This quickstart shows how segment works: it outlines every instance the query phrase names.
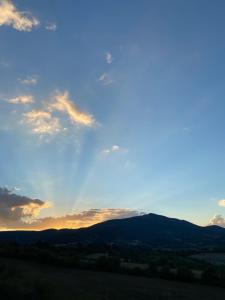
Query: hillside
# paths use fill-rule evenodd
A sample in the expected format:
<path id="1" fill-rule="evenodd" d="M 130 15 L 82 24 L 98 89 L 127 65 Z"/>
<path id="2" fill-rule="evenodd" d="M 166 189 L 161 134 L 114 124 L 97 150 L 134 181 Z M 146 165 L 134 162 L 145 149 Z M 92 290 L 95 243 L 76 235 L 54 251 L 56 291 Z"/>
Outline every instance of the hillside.
<path id="1" fill-rule="evenodd" d="M 75 229 L 64 229 L 58 230 L 52 229 L 41 231 L 14 231 L 0 232 L 0 242 L 13 241 L 20 243 L 34 243 L 38 241 L 42 241 L 52 243 L 97 242 L 102 243 L 136 244 L 146 245 L 156 247 L 170 247 L 172 248 L 218 246 L 225 246 L 225 229 L 217 226 L 211 226 L 201 227 L 186 221 L 154 214 L 147 214 L 145 215 L 123 219 L 111 220 L 100 223 L 87 228 Z"/>

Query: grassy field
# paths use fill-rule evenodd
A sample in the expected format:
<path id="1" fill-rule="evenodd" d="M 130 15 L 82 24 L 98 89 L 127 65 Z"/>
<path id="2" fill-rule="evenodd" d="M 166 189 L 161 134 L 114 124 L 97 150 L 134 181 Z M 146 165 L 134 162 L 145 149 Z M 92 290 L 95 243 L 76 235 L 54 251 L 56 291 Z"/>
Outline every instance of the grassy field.
<path id="1" fill-rule="evenodd" d="M 83 300 L 135 300 L 149 299 L 154 300 L 177 299 L 197 300 L 201 299 L 208 300 L 217 300 L 225 299 L 225 289 L 214 287 L 200 286 L 202 285 L 175 282 L 163 280 L 107 273 L 87 271 L 75 270 L 54 267 L 12 259 L 4 259 L 0 258 L 0 285 L 1 299 L 7 300 L 22 299 L 36 299 L 40 300 L 44 299 Z"/>

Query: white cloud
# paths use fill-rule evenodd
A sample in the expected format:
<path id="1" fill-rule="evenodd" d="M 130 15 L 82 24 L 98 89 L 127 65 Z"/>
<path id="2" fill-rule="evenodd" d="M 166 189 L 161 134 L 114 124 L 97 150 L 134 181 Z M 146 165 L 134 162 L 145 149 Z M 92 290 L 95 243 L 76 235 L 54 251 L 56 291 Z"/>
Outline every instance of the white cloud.
<path id="1" fill-rule="evenodd" d="M 98 78 L 98 82 L 99 80 L 102 84 L 107 85 L 109 85 L 113 83 L 113 81 L 110 76 L 109 74 L 105 73 L 104 73 Z"/>
<path id="2" fill-rule="evenodd" d="M 220 215 L 216 215 L 210 219 L 209 224 L 210 225 L 215 225 L 223 227 L 225 227 L 225 219 Z"/>
<path id="3" fill-rule="evenodd" d="M 21 190 L 21 188 L 20 187 L 16 187 L 16 185 L 13 189 L 13 191 L 17 191 L 16 192 Z"/>
<path id="4" fill-rule="evenodd" d="M 21 11 L 18 10 L 12 2 L 11 0 L 0 0 L 0 26 L 4 25 L 6 26 L 10 26 L 17 30 L 22 31 L 30 31 L 35 27 L 39 25 L 39 22 L 37 18 L 33 17 L 30 13 Z"/>
<path id="5" fill-rule="evenodd" d="M 123 153 L 128 152 L 128 149 L 124 148 L 120 147 L 122 146 L 116 145 L 111 146 L 110 148 L 104 149 L 102 150 L 102 154 L 107 155 L 111 153 Z"/>
<path id="6" fill-rule="evenodd" d="M 60 111 L 66 113 L 69 117 L 72 123 L 80 124 L 81 125 L 86 126 L 90 126 L 89 127 L 94 125 L 95 121 L 92 115 L 89 114 L 84 112 L 81 112 L 77 107 L 70 99 L 68 91 L 63 92 L 65 93 L 59 92 L 57 92 L 54 96 L 54 102 L 50 103 L 48 107 L 50 111 Z"/>
<path id="7" fill-rule="evenodd" d="M 17 79 L 23 84 L 28 85 L 36 85 L 38 81 L 38 76 L 36 75 L 31 75 L 33 76 L 28 76 L 22 79 L 21 78 Z"/>
<path id="8" fill-rule="evenodd" d="M 52 31 L 56 31 L 57 29 L 57 24 L 52 22 L 50 23 L 48 23 L 45 27 L 47 30 Z"/>
<path id="9" fill-rule="evenodd" d="M 34 103 L 34 99 L 32 95 L 23 95 L 13 98 L 9 99 L 8 102 L 12 104 L 29 104 Z"/>
<path id="10" fill-rule="evenodd" d="M 113 58 L 111 53 L 109 52 L 107 52 L 105 58 L 106 58 L 106 62 L 109 64 L 111 64 L 113 62 Z"/>
<path id="11" fill-rule="evenodd" d="M 52 116 L 50 112 L 43 111 L 39 110 L 33 110 L 31 111 L 23 114 L 23 120 L 22 122 L 32 127 L 31 128 L 32 133 L 39 135 L 53 135 L 59 133 L 62 129 L 60 121 L 58 118 Z"/>

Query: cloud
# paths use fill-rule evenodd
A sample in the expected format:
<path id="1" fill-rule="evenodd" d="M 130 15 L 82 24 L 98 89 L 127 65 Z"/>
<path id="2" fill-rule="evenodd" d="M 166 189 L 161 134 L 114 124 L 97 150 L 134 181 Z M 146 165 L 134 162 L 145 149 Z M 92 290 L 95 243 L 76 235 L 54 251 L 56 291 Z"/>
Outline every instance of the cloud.
<path id="1" fill-rule="evenodd" d="M 62 129 L 60 121 L 58 118 L 52 116 L 50 112 L 39 110 L 33 110 L 31 111 L 23 114 L 23 118 L 22 123 L 24 123 L 30 126 L 31 126 L 31 130 L 34 134 L 43 135 L 52 135 L 57 133 L 61 131 Z"/>
<path id="2" fill-rule="evenodd" d="M 225 199 L 222 199 L 218 201 L 218 205 L 221 206 L 225 206 Z"/>
<path id="3" fill-rule="evenodd" d="M 49 207 L 49 202 L 18 195 L 6 188 L 0 188 L 0 229 L 11 229 L 42 230 L 50 228 L 54 228 L 58 229 L 63 228 L 76 228 L 85 227 L 111 219 L 121 219 L 136 216 L 142 214 L 137 211 L 129 209 L 121 208 L 109 209 L 111 208 L 96 209 L 92 209 L 80 212 L 57 217 L 52 216 L 41 218 L 39 216 L 41 210 Z"/>
<path id="4" fill-rule="evenodd" d="M 32 95 L 21 95 L 7 100 L 5 101 L 11 104 L 31 104 L 31 106 L 23 106 L 23 112 L 14 110 L 10 112 L 19 114 L 19 124 L 26 125 L 28 129 L 30 129 L 33 134 L 40 135 L 41 137 L 45 135 L 50 135 L 54 136 L 59 133 L 65 132 L 66 130 L 74 128 L 77 134 L 79 129 L 80 131 L 81 126 L 73 126 L 76 125 L 81 125 L 84 127 L 93 127 L 98 124 L 92 115 L 88 113 L 80 111 L 73 101 L 70 98 L 68 90 L 64 92 L 56 91 L 50 97 L 45 100 L 39 101 L 36 104 Z M 2 99 L 6 98 L 2 94 Z M 30 109 L 28 112 L 28 107 Z"/>
<path id="5" fill-rule="evenodd" d="M 106 73 L 104 73 L 98 78 L 98 82 L 99 81 L 104 85 L 109 85 L 113 83 L 113 81 L 110 76 Z"/>
<path id="6" fill-rule="evenodd" d="M 106 58 L 106 62 L 109 64 L 111 64 L 113 62 L 113 58 L 111 53 L 109 52 L 107 52 L 105 58 Z"/>
<path id="7" fill-rule="evenodd" d="M 60 111 L 66 113 L 69 117 L 72 123 L 80 124 L 81 125 L 86 126 L 90 126 L 89 127 L 94 125 L 95 121 L 92 115 L 80 111 L 77 107 L 70 99 L 68 91 L 64 91 L 66 92 L 57 92 L 54 96 L 54 102 L 50 103 L 48 107 L 50 111 Z"/>
<path id="8" fill-rule="evenodd" d="M 141 214 L 137 211 L 128 209 L 111 209 L 108 208 L 104 209 L 92 209 L 77 213 L 60 217 L 53 217 L 41 218 L 29 225 L 33 229 L 37 229 L 41 230 L 50 228 L 54 228 L 58 229 L 63 228 L 76 228 L 87 227 L 107 220 L 114 219 L 121 219 L 136 216 Z"/>
<path id="9" fill-rule="evenodd" d="M 9 99 L 8 102 L 12 104 L 29 104 L 34 103 L 34 100 L 32 95 L 23 95 L 13 98 Z"/>
<path id="10" fill-rule="evenodd" d="M 12 2 L 11 0 L 0 0 L 0 26 L 4 25 L 6 26 L 10 26 L 15 29 L 19 31 L 30 31 L 35 27 L 39 25 L 39 23 L 38 19 L 34 17 L 28 12 L 23 12 L 18 10 Z"/>
<path id="11" fill-rule="evenodd" d="M 36 85 L 38 81 L 38 77 L 37 75 L 33 75 L 31 76 L 27 76 L 27 77 L 23 79 L 19 78 L 18 80 L 23 84 L 28 85 Z"/>
<path id="12" fill-rule="evenodd" d="M 223 227 L 225 227 L 225 219 L 220 215 L 216 215 L 210 219 L 209 224 L 210 225 L 217 225 Z"/>
<path id="13" fill-rule="evenodd" d="M 64 216 L 56 217 L 51 217 L 39 218 L 35 219 L 31 222 L 25 222 L 17 224 L 20 226 L 18 229 L 41 230 L 52 228 L 58 229 L 67 228 L 71 228 L 75 229 L 78 228 L 87 227 L 107 220 L 114 219 L 121 219 L 136 216 L 141 214 L 137 211 L 128 209 L 111 209 L 92 209 L 80 212 L 80 213 L 69 214 Z"/>
<path id="14" fill-rule="evenodd" d="M 110 148 L 104 149 L 102 150 L 102 154 L 107 155 L 111 153 L 120 153 L 118 152 L 123 153 L 128 152 L 128 149 L 124 148 L 120 147 L 122 146 L 116 145 L 111 146 Z"/>
<path id="15" fill-rule="evenodd" d="M 52 31 L 56 31 L 57 29 L 57 24 L 52 22 L 50 23 L 48 23 L 45 27 L 47 30 Z"/>
<path id="16" fill-rule="evenodd" d="M 39 214 L 40 210 L 49 206 L 48 203 L 38 199 L 32 199 L 28 197 L 22 196 L 15 194 L 11 191 L 6 188 L 0 188 L 0 228 L 9 228 L 14 227 L 21 226 L 28 223 Z"/>

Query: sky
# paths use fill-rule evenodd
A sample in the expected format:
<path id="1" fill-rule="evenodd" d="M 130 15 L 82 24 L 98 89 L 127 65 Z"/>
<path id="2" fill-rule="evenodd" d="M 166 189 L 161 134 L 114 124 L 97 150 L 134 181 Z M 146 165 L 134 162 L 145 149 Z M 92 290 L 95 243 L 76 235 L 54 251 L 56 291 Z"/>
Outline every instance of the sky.
<path id="1" fill-rule="evenodd" d="M 44 0 L 0 0 L 0 200 L 0 229 L 37 229 L 87 226 L 111 218 L 121 218 L 147 213 L 154 213 L 187 220 L 199 225 L 216 224 L 225 226 L 225 83 L 225 2 L 221 0 L 132 0 L 95 0 Z"/>

